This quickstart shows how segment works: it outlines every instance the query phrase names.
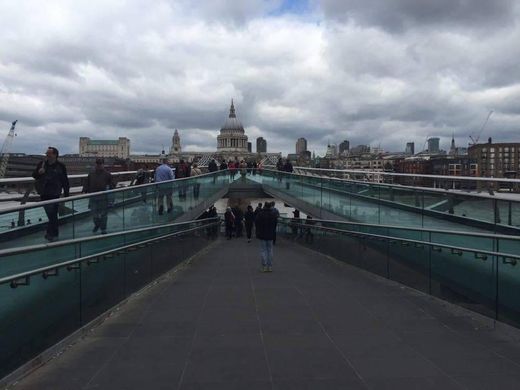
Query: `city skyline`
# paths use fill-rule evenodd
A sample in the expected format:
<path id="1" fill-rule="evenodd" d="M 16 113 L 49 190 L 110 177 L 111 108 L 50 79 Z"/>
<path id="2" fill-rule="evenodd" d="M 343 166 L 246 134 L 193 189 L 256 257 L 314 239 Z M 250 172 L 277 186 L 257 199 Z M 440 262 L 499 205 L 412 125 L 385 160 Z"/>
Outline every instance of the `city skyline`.
<path id="1" fill-rule="evenodd" d="M 11 152 L 42 153 L 48 145 L 56 145 L 62 153 L 76 153 L 79 136 L 105 140 L 124 136 L 132 140 L 132 153 L 158 153 L 167 145 L 176 127 L 182 135 L 184 149 L 196 151 L 212 151 L 232 98 L 250 141 L 263 136 L 272 152 L 292 153 L 296 139 L 303 137 L 308 141 L 307 149 L 324 156 L 329 142 L 336 144 L 348 139 L 351 146 L 367 144 L 395 152 L 404 150 L 407 142 L 413 142 L 418 153 L 429 138 L 439 137 L 441 149 L 448 150 L 453 133 L 458 146 L 465 147 L 477 135 L 491 109 L 493 114 L 480 137 L 481 143 L 492 137 L 495 142 L 516 142 L 520 123 L 520 88 L 516 59 L 520 51 L 520 5 L 512 0 L 481 2 L 416 1 L 413 8 L 408 1 L 398 0 L 389 5 L 382 2 L 353 0 L 269 1 L 255 0 L 231 7 L 224 1 L 199 2 L 196 8 L 186 0 L 150 4 L 138 0 L 128 3 L 107 1 L 45 2 L 22 0 L 0 4 L 0 13 L 8 16 L 0 28 L 0 143 L 6 136 L 12 121 L 19 120 Z"/>

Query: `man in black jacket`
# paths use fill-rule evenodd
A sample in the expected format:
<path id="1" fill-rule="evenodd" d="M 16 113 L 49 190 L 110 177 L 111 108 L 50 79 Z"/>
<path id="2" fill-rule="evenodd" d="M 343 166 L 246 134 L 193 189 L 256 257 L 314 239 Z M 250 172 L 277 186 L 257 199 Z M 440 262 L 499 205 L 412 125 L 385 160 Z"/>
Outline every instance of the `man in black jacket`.
<path id="1" fill-rule="evenodd" d="M 210 173 L 218 171 L 219 168 L 218 167 L 216 161 L 215 163 L 215 159 L 211 159 L 211 160 L 208 165 L 208 170 Z M 217 183 L 216 182 L 217 174 L 213 175 L 213 184 Z"/>
<path id="2" fill-rule="evenodd" d="M 36 181 L 35 186 L 40 196 L 41 201 L 56 199 L 60 198 L 63 189 L 63 196 L 68 198 L 70 186 L 65 165 L 57 160 L 60 152 L 54 147 L 49 147 L 46 152 L 46 157 L 44 161 L 41 161 L 33 172 L 32 176 Z M 53 241 L 57 239 L 59 235 L 58 224 L 58 217 L 59 203 L 54 203 L 43 206 L 48 218 L 48 222 L 45 237 L 48 241 Z"/>
<path id="3" fill-rule="evenodd" d="M 272 211 L 270 202 L 266 202 L 261 210 L 257 215 L 255 220 L 256 236 L 260 241 L 261 256 L 262 264 L 262 272 L 272 272 L 273 250 L 273 241 L 275 234 L 277 222 L 277 217 Z"/>

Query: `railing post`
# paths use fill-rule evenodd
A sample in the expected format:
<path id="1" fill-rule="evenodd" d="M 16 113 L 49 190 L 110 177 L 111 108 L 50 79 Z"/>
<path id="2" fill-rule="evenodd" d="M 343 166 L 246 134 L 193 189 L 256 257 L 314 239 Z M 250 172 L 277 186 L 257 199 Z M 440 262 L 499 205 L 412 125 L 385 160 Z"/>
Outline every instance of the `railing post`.
<path id="1" fill-rule="evenodd" d="M 499 263 L 498 256 L 493 256 L 495 263 L 495 320 L 498 320 L 499 316 Z M 496 245 L 496 249 L 494 251 L 499 252 L 499 238 L 495 239 Z"/>
<path id="2" fill-rule="evenodd" d="M 428 285 L 429 283 L 428 289 L 430 296 L 432 293 L 432 247 L 433 246 L 429 245 L 428 250 L 428 273 L 429 271 L 428 280 Z M 432 240 L 431 239 L 431 230 L 429 233 L 429 237 L 428 239 L 431 245 Z"/>
<path id="3" fill-rule="evenodd" d="M 323 202 L 323 177 L 320 177 L 320 218 L 322 218 Z"/>

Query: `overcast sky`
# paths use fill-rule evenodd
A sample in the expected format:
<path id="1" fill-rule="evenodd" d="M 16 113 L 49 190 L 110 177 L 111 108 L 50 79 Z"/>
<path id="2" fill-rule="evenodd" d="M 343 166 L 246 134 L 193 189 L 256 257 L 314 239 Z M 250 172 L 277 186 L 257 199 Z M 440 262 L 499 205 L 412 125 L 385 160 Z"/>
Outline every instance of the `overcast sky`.
<path id="1" fill-rule="evenodd" d="M 231 98 L 252 145 L 260 135 L 267 139 L 269 152 L 294 153 L 296 138 L 307 137 L 309 150 L 324 155 L 327 144 L 349 139 L 352 145 L 368 144 L 392 151 L 404 150 L 406 142 L 415 141 L 417 151 L 422 149 L 427 137 L 441 137 L 441 147 L 447 150 L 453 132 L 458 145 L 467 146 L 470 135 L 477 136 L 490 110 L 494 111 L 479 140 L 483 142 L 492 135 L 494 141 L 520 141 L 520 2 L 513 0 L 288 0 L 207 1 L 83 0 L 0 0 L 0 143 L 7 134 L 12 120 L 19 119 L 12 152 L 43 153 L 47 146 L 54 145 L 63 153 L 77 153 L 80 135 L 98 139 L 131 138 L 131 153 L 156 153 L 169 148 L 174 127 L 179 129 L 183 150 L 216 151 L 216 138 L 229 112 Z"/>

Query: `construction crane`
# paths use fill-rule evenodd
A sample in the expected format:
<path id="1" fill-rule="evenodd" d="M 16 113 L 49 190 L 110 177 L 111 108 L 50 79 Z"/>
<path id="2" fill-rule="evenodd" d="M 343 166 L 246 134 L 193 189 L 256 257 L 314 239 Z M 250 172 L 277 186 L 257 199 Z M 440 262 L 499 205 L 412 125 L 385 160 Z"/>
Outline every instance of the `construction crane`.
<path id="1" fill-rule="evenodd" d="M 15 128 L 17 121 L 16 119 L 12 124 L 8 134 L 3 144 L 2 148 L 0 152 L 0 178 L 3 178 L 5 175 L 9 158 L 9 154 L 10 148 L 15 136 L 16 136 L 15 132 Z"/>
<path id="2" fill-rule="evenodd" d="M 471 139 L 472 143 L 470 143 L 470 145 L 474 145 L 477 144 L 482 133 L 490 118 L 494 111 L 492 110 L 490 110 L 488 115 L 487 116 L 478 133 L 474 138 L 471 134 L 469 137 Z"/>

